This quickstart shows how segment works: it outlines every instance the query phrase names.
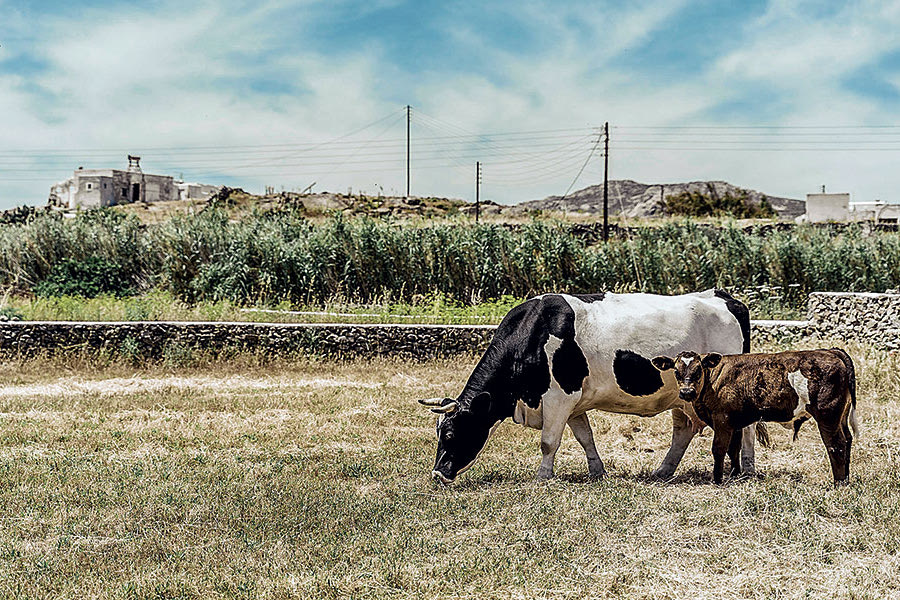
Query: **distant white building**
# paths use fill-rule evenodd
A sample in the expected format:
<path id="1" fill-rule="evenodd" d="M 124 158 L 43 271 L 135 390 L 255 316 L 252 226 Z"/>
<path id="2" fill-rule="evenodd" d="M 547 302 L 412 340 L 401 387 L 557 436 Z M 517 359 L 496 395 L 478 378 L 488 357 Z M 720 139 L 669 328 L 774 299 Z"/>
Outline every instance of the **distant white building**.
<path id="1" fill-rule="evenodd" d="M 849 211 L 850 193 L 844 193 L 834 194 L 832 193 L 816 193 L 812 194 L 807 194 L 806 211 L 806 221 L 811 222 L 846 221 L 849 217 Z"/>
<path id="2" fill-rule="evenodd" d="M 152 203 L 185 199 L 204 199 L 219 189 L 217 186 L 176 181 L 170 176 L 143 173 L 140 167 L 140 157 L 128 155 L 128 170 L 104 169 L 76 169 L 71 178 L 53 185 L 50 190 L 49 205 L 72 209 L 81 208 L 105 207 L 136 202 Z"/>
<path id="3" fill-rule="evenodd" d="M 806 214 L 798 218 L 798 221 L 804 221 L 812 223 L 858 221 L 869 221 L 887 223 L 900 223 L 900 204 L 892 204 L 877 200 L 873 202 L 850 202 L 850 193 L 833 194 L 829 193 L 816 193 L 807 195 Z"/>
<path id="4" fill-rule="evenodd" d="M 852 220 L 863 221 L 873 221 L 877 223 L 900 223 L 900 204 L 892 204 L 877 200 L 873 202 L 859 202 L 850 204 L 850 216 Z"/>

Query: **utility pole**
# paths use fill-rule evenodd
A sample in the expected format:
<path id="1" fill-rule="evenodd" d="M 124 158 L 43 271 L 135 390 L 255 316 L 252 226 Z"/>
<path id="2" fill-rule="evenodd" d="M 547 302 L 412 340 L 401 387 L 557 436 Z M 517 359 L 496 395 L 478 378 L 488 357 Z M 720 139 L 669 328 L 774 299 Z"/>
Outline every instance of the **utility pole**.
<path id="1" fill-rule="evenodd" d="M 407 110 L 407 181 L 406 198 L 410 198 L 410 132 L 411 112 L 411 108 L 408 104 L 406 108 Z"/>
<path id="2" fill-rule="evenodd" d="M 480 222 L 479 221 L 480 213 L 480 185 L 482 182 L 482 178 L 481 163 L 476 161 L 476 194 L 475 211 L 475 215 L 476 223 Z"/>
<path id="3" fill-rule="evenodd" d="M 604 242 L 607 242 L 609 237 L 608 216 L 608 168 L 609 146 L 609 127 L 608 122 L 605 122 L 604 129 L 605 146 L 604 155 L 604 174 L 603 197 L 603 236 Z"/>

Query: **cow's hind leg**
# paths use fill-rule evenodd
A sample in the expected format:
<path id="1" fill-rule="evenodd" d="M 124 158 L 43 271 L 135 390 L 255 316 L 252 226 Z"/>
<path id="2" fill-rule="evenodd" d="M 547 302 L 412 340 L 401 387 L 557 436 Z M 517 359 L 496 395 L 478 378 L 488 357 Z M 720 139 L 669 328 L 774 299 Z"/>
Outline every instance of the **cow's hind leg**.
<path id="1" fill-rule="evenodd" d="M 749 474 L 753 474 L 756 472 L 755 465 L 755 443 L 757 435 L 757 425 L 753 424 L 742 429 L 742 441 L 740 465 L 743 472 Z"/>
<path id="2" fill-rule="evenodd" d="M 688 446 L 695 434 L 692 428 L 690 420 L 683 411 L 677 408 L 673 408 L 672 413 L 673 427 L 672 442 L 669 450 L 663 460 L 662 464 L 653 472 L 653 476 L 662 479 L 669 479 L 673 475 L 681 460 Z"/>
<path id="3" fill-rule="evenodd" d="M 583 448 L 586 454 L 590 476 L 598 479 L 604 477 L 606 473 L 604 465 L 596 449 L 590 424 L 588 417 L 586 413 L 569 418 L 568 424 L 574 435 Z"/>

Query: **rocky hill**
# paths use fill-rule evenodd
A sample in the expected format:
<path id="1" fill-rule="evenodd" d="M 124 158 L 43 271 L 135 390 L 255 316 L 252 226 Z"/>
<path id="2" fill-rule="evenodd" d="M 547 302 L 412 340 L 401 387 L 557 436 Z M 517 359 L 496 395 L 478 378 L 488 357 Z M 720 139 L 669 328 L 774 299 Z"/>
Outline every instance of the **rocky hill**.
<path id="1" fill-rule="evenodd" d="M 218 193 L 208 198 L 179 201 L 125 204 L 114 208 L 134 215 L 147 223 L 166 221 L 175 215 L 196 213 L 210 206 L 224 208 L 237 220 L 259 211 L 298 210 L 311 218 L 324 218 L 333 213 L 364 214 L 374 217 L 415 218 L 437 218 L 461 214 L 474 216 L 475 208 L 471 202 L 462 199 L 430 197 L 387 197 L 328 193 L 303 194 L 291 192 L 263 195 L 251 194 L 239 189 L 222 188 Z M 611 216 L 622 214 L 629 218 L 651 218 L 664 216 L 660 203 L 665 197 L 686 191 L 723 196 L 727 193 L 737 194 L 742 189 L 722 181 L 663 184 L 644 184 L 629 180 L 612 180 L 609 186 L 609 211 Z M 518 221 L 538 211 L 556 216 L 586 216 L 588 220 L 602 214 L 602 184 L 590 186 L 572 193 L 566 197 L 554 196 L 512 205 L 502 205 L 488 200 L 481 203 L 481 215 L 496 221 Z M 765 197 L 782 218 L 791 218 L 805 213 L 805 201 L 769 196 L 757 191 L 746 190 L 751 202 L 758 203 Z M 0 223 L 25 222 L 37 210 L 51 210 L 51 207 L 21 207 L 7 211 L 0 211 Z"/>
<path id="2" fill-rule="evenodd" d="M 685 183 L 644 184 L 629 180 L 611 180 L 609 184 L 608 193 L 609 215 L 623 215 L 630 218 L 643 218 L 663 216 L 661 202 L 666 196 L 678 194 L 686 191 L 723 196 L 727 193 L 738 194 L 742 189 L 723 181 L 701 181 Z M 596 214 L 601 214 L 603 203 L 603 185 L 599 184 L 576 191 L 566 197 L 552 196 L 539 200 L 526 201 L 516 205 L 515 210 Z M 754 190 L 747 190 L 750 201 L 758 204 L 765 197 L 781 217 L 795 217 L 805 213 L 805 202 L 800 200 L 770 196 Z"/>

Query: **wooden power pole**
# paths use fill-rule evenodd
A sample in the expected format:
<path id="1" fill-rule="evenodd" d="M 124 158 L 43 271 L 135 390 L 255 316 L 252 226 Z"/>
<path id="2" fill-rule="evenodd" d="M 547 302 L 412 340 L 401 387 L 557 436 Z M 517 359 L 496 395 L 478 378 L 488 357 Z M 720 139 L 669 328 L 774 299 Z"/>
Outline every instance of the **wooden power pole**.
<path id="1" fill-rule="evenodd" d="M 410 132 L 411 112 L 411 108 L 408 104 L 406 108 L 407 110 L 407 181 L 406 198 L 410 198 Z"/>
<path id="2" fill-rule="evenodd" d="M 604 126 L 604 137 L 605 141 L 604 152 L 604 174 L 603 197 L 603 236 L 604 242 L 608 241 L 609 236 L 608 215 L 608 168 L 609 146 L 609 126 L 607 121 Z"/>
<path id="3" fill-rule="evenodd" d="M 481 163 L 476 161 L 476 192 L 475 213 L 476 223 L 480 222 L 479 221 L 480 213 L 480 185 L 482 181 Z"/>

